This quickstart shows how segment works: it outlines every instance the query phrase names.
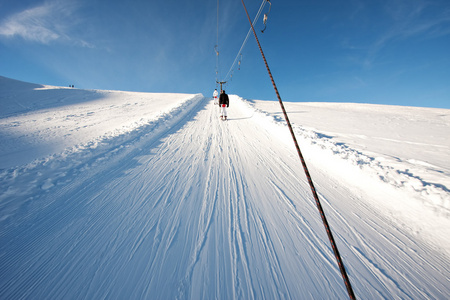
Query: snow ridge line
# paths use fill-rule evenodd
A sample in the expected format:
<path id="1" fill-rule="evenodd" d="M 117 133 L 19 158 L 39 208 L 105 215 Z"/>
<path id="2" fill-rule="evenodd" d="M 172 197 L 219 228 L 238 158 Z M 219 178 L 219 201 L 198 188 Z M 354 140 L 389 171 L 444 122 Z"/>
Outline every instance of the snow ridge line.
<path id="1" fill-rule="evenodd" d="M 332 137 L 301 125 L 297 124 L 292 124 L 295 133 L 298 139 L 302 140 L 302 143 L 322 150 L 333 157 L 344 161 L 354 167 L 358 168 L 371 177 L 379 180 L 405 192 L 422 196 L 421 198 L 426 200 L 426 204 L 439 209 L 440 213 L 450 216 L 450 192 L 449 188 L 442 184 L 427 181 L 420 177 L 414 174 L 414 170 L 405 168 L 403 169 L 382 162 L 379 158 L 371 156 L 360 151 L 352 148 L 348 145 L 334 141 Z M 258 116 L 262 122 L 267 122 L 278 127 L 282 126 L 284 130 L 287 125 L 282 117 L 268 113 L 255 107 L 251 102 L 240 97 L 235 97 L 239 100 L 249 109 L 255 112 L 254 116 Z"/>
<path id="2" fill-rule="evenodd" d="M 0 170 L 0 212 L 0 222 L 8 218 L 22 203 L 31 200 L 57 185 L 62 185 L 69 182 L 71 178 L 87 171 L 97 173 L 96 168 L 111 159 L 120 159 L 135 149 L 139 149 L 139 142 L 151 140 L 155 141 L 177 124 L 181 122 L 206 99 L 202 94 L 198 94 L 181 102 L 169 111 L 163 112 L 154 119 L 141 124 L 134 128 L 123 128 L 96 138 L 86 143 L 80 144 L 66 148 L 63 152 L 38 159 L 26 165 Z"/>

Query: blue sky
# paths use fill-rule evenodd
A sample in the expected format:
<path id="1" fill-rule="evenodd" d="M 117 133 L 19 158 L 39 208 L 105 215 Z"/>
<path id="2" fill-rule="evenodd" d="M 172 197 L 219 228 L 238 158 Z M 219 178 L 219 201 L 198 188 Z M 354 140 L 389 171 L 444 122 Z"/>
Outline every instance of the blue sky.
<path id="1" fill-rule="evenodd" d="M 184 1 L 176 0 L 155 1 L 73 0 L 0 0 L 0 75 L 30 82 L 65 86 L 72 84 L 80 88 L 159 92 L 202 93 L 209 97 L 216 86 L 216 55 L 214 49 L 217 38 L 217 0 Z M 266 31 L 262 34 L 262 17 L 257 24 L 256 29 L 282 98 L 286 101 L 354 102 L 450 108 L 450 1 L 446 0 L 309 0 L 273 0 Z M 251 99 L 277 100 L 254 38 L 252 35 L 243 50 L 240 68 L 234 68 L 232 80 L 225 87 L 228 93 Z M 238 53 L 249 28 L 249 24 L 240 0 L 219 0 L 219 79 L 224 79 Z M 252 18 L 256 15 L 262 1 L 244 0 Z M 269 12 L 267 4 L 263 13 Z"/>

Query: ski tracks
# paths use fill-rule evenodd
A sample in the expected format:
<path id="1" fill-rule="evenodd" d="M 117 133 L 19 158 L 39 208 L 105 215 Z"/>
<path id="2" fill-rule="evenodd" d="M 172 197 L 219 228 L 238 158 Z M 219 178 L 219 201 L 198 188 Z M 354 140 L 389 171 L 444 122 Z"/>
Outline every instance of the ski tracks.
<path id="1" fill-rule="evenodd" d="M 266 124 L 240 100 L 232 98 L 228 122 L 218 120 L 218 107 L 206 99 L 194 102 L 188 110 L 155 133 L 153 129 L 143 130 L 133 138 L 118 144 L 111 157 L 98 154 L 82 169 L 68 170 L 58 189 L 50 188 L 38 198 L 40 203 L 28 206 L 30 217 L 3 232 L 1 238 L 10 245 L 3 244 L 0 259 L 2 264 L 0 298 L 20 298 L 139 299 L 337 299 L 347 297 L 343 282 L 293 146 L 284 140 L 275 126 Z M 447 257 L 429 255 L 406 234 L 383 228 L 388 221 L 355 200 L 365 195 L 349 191 L 323 171 L 313 167 L 312 173 L 318 181 L 318 188 L 333 228 L 351 280 L 358 296 L 414 298 L 423 297 L 438 298 L 448 292 L 445 283 L 448 273 L 434 266 L 438 260 L 448 266 Z M 415 261 L 408 251 L 417 251 L 422 271 L 430 273 L 420 282 L 421 275 L 401 276 L 413 273 Z M 422 291 L 429 285 L 434 286 L 426 292 Z"/>

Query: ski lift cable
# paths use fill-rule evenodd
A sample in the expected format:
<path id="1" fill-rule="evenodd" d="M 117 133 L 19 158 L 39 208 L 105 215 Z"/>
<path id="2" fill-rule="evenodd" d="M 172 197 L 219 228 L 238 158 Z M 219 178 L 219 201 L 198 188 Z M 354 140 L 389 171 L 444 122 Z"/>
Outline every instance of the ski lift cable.
<path id="1" fill-rule="evenodd" d="M 216 44 L 218 48 L 219 40 L 219 0 L 217 0 L 217 40 Z"/>
<path id="2" fill-rule="evenodd" d="M 227 81 L 228 77 L 230 77 L 239 58 L 242 54 L 242 51 L 246 44 L 252 32 L 252 28 L 250 26 L 250 28 L 245 39 L 244 40 L 240 49 L 237 54 L 235 59 L 228 72 L 226 76 L 224 81 Z M 263 0 L 258 12 L 252 24 L 253 24 L 253 27 L 257 22 L 267 2 L 271 3 L 267 0 Z"/>
<path id="3" fill-rule="evenodd" d="M 254 35 L 267 70 L 284 116 L 296 148 L 299 157 L 309 184 L 318 209 L 331 245 L 339 268 L 350 299 L 356 299 L 355 295 L 343 263 L 342 259 L 340 255 L 330 227 L 319 199 L 317 192 L 315 188 L 304 158 L 299 146 L 284 106 L 271 72 L 266 59 L 255 30 L 243 0 L 241 0 L 252 29 Z"/>
<path id="4" fill-rule="evenodd" d="M 219 76 L 219 0 L 217 0 L 217 34 L 216 38 L 217 38 L 215 47 L 214 48 L 214 49 L 216 53 L 216 82 L 218 82 Z"/>

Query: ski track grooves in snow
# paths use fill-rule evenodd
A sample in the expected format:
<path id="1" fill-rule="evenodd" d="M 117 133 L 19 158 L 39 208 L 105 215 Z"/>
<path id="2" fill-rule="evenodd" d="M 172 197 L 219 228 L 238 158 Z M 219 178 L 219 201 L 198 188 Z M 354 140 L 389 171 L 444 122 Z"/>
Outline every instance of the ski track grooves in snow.
<path id="1" fill-rule="evenodd" d="M 0 298 L 135 299 L 346 299 L 347 294 L 316 207 L 293 146 L 284 140 L 277 127 L 266 123 L 261 116 L 236 97 L 232 98 L 228 121 L 222 122 L 217 118 L 218 107 L 198 96 L 167 116 L 127 135 L 103 142 L 103 146 L 93 151 L 71 153 L 64 157 L 52 158 L 26 170 L 4 175 L 3 179 L 11 188 L 11 193 L 36 176 L 32 186 L 14 199 L 22 203 L 1 220 L 0 245 Z M 448 284 L 450 262 L 447 256 L 415 238 L 413 234 L 386 217 L 371 205 L 370 196 L 354 190 L 330 175 L 329 170 L 309 164 L 314 180 L 357 297 L 372 299 L 388 299 L 445 298 L 450 292 Z M 395 195 L 389 189 L 380 191 L 381 198 Z M 25 212 L 20 220 L 13 218 L 19 212 Z M 32 189 L 41 189 L 39 194 Z"/>

